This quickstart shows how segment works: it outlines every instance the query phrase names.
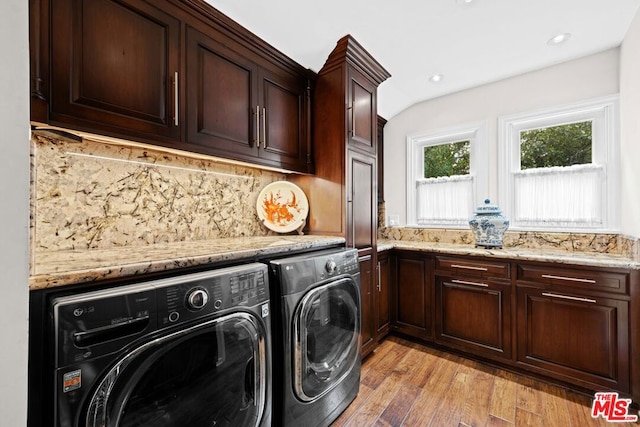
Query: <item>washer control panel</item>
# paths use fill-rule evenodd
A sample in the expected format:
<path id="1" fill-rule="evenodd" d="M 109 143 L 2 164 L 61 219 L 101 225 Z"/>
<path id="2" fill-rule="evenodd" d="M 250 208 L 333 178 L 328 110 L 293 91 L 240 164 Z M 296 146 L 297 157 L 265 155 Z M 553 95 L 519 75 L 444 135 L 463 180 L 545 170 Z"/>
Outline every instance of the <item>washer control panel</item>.
<path id="1" fill-rule="evenodd" d="M 152 331 L 186 322 L 236 307 L 251 307 L 260 305 L 269 300 L 268 269 L 265 264 L 253 263 L 245 265 L 218 269 L 107 289 L 53 298 L 50 306 L 55 336 L 56 358 L 55 363 L 58 367 L 80 362 L 119 350 L 125 345 Z"/>
<path id="2" fill-rule="evenodd" d="M 316 269 L 319 273 L 321 279 L 341 274 L 355 274 L 359 272 L 359 267 L 356 250 L 346 250 L 338 252 L 329 255 L 321 256 L 316 260 Z"/>
<path id="3" fill-rule="evenodd" d="M 216 270 L 203 277 L 194 276 L 191 280 L 158 289 L 158 319 L 161 326 L 183 322 L 238 306 L 255 306 L 269 299 L 267 267 L 263 264 L 254 263 L 247 265 Z"/>

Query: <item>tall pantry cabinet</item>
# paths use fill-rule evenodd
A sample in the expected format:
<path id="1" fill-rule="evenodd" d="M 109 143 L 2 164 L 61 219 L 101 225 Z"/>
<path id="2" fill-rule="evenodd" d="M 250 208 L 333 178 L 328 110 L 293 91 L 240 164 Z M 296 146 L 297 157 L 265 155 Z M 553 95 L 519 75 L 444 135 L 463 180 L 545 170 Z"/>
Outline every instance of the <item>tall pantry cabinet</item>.
<path id="1" fill-rule="evenodd" d="M 376 344 L 375 307 L 377 303 L 377 246 L 376 241 L 378 216 L 377 191 L 377 87 L 391 75 L 351 36 L 341 38 L 318 74 L 313 99 L 314 123 L 313 122 L 315 175 L 294 179 L 305 189 L 310 205 L 308 231 L 314 234 L 338 235 L 346 238 L 347 246 L 357 248 L 360 262 L 362 298 L 362 309 L 361 352 L 363 356 L 371 352 Z"/>

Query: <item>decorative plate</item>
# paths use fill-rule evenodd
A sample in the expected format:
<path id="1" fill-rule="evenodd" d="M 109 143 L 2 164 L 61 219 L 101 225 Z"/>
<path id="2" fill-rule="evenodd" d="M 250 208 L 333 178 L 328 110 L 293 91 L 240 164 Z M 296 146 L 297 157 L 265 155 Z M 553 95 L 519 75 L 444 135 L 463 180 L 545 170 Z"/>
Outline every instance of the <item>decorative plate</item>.
<path id="1" fill-rule="evenodd" d="M 267 228 L 278 233 L 287 233 L 295 230 L 304 224 L 309 210 L 308 201 L 306 196 L 302 190 L 296 185 L 287 181 L 277 181 L 268 185 L 260 192 L 257 202 L 257 214 Z"/>

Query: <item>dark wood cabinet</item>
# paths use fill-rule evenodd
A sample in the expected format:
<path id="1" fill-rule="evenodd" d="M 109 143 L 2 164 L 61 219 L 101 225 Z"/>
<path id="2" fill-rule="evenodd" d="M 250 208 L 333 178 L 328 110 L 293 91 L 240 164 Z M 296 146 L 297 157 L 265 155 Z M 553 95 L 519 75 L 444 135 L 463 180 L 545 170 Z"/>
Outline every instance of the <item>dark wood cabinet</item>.
<path id="1" fill-rule="evenodd" d="M 527 365 L 528 369 L 591 389 L 610 389 L 628 393 L 630 389 L 630 357 L 629 298 L 624 294 L 628 288 L 628 277 L 623 273 L 573 268 L 562 268 L 527 264 L 518 266 L 517 299 L 517 330 L 518 344 L 517 359 L 519 363 Z"/>
<path id="2" fill-rule="evenodd" d="M 30 0 L 30 17 L 32 120 L 36 122 L 178 149 L 304 173 L 312 172 L 310 123 L 311 119 L 310 98 L 315 74 L 297 64 L 204 2 L 193 0 L 160 0 L 153 2 L 140 0 Z"/>
<path id="3" fill-rule="evenodd" d="M 441 255 L 435 255 L 435 287 L 436 291 L 435 304 L 435 328 L 436 340 L 451 347 L 464 351 L 498 359 L 510 359 L 512 355 L 511 334 L 512 314 L 510 262 L 471 257 L 456 257 Z"/>
<path id="4" fill-rule="evenodd" d="M 436 318 L 435 322 L 436 340 L 458 349 L 464 351 L 494 358 L 507 359 L 511 358 L 511 284 L 470 278 L 463 276 L 450 277 L 437 275 L 435 279 L 436 294 L 435 303 Z"/>
<path id="5" fill-rule="evenodd" d="M 376 155 L 377 135 L 375 127 L 377 118 L 377 86 L 391 75 L 350 36 L 348 35 L 339 40 L 334 50 L 330 53 L 315 82 L 312 99 L 314 116 L 313 129 L 314 140 L 313 151 L 315 175 L 292 177 L 292 181 L 300 185 L 307 195 L 310 208 L 306 231 L 312 234 L 344 236 L 348 246 L 358 248 L 360 260 L 366 260 L 361 277 L 363 302 L 362 325 L 371 325 L 371 334 L 363 328 L 362 352 L 363 356 L 371 352 L 377 344 L 375 322 L 375 302 L 373 290 L 377 288 L 377 277 L 375 273 L 377 264 L 377 159 Z"/>
<path id="6" fill-rule="evenodd" d="M 187 116 L 187 146 L 196 145 L 195 150 L 209 154 L 305 172 L 310 168 L 308 153 L 309 140 L 307 118 L 309 80 L 281 69 L 269 69 L 267 64 L 240 46 L 235 47 L 242 52 L 233 51 L 229 46 L 234 42 L 211 30 L 211 36 L 191 28 L 187 28 L 187 65 L 186 94 Z"/>
<path id="7" fill-rule="evenodd" d="M 599 391 L 612 390 L 637 399 L 640 394 L 640 376 L 633 355 L 639 347 L 640 335 L 634 326 L 640 318 L 638 307 L 640 275 L 637 270 L 516 260 L 478 256 L 467 256 L 394 249 L 390 252 L 391 266 L 391 330 L 523 371 L 540 375 L 573 385 L 582 390 Z"/>
<path id="8" fill-rule="evenodd" d="M 390 277 L 391 271 L 389 253 L 386 251 L 378 253 L 377 274 L 377 289 L 374 289 L 374 301 L 376 312 L 374 316 L 377 339 L 378 342 L 382 341 L 390 332 L 390 324 L 391 320 L 390 313 L 390 287 L 391 281 Z"/>
<path id="9" fill-rule="evenodd" d="M 348 194 L 346 220 L 346 234 L 347 246 L 363 249 L 372 249 L 376 246 L 377 224 L 376 172 L 377 162 L 376 157 L 353 150 L 347 150 L 347 182 Z"/>
<path id="10" fill-rule="evenodd" d="M 432 322 L 433 306 L 433 300 L 429 259 L 422 254 L 399 251 L 392 256 L 392 266 L 393 282 L 391 296 L 391 321 L 393 330 L 400 333 L 422 339 L 433 340 Z"/>
<path id="11" fill-rule="evenodd" d="M 260 159 L 288 169 L 304 172 L 312 172 L 310 152 L 310 130 L 308 124 L 310 104 L 310 80 L 301 76 L 292 74 L 284 70 L 271 70 L 261 67 L 259 78 L 259 98 L 261 109 L 262 125 L 259 152 Z"/>
<path id="12" fill-rule="evenodd" d="M 374 265 L 372 255 L 370 254 L 359 257 L 359 261 L 361 285 L 361 355 L 367 355 L 374 349 L 377 344 L 376 329 L 374 318 L 375 311 L 374 302 Z"/>
<path id="13" fill-rule="evenodd" d="M 347 109 L 349 114 L 348 119 L 348 127 L 347 140 L 349 145 L 371 153 L 376 155 L 377 147 L 377 101 L 376 97 L 377 89 L 377 85 L 354 67 L 349 67 L 348 72 Z"/>
<path id="14" fill-rule="evenodd" d="M 125 136 L 129 134 L 143 137 L 176 140 L 180 137 L 179 101 L 175 95 L 180 86 L 180 21 L 169 13 L 141 0 L 51 0 L 51 44 L 50 121 L 56 124 L 85 130 Z"/>

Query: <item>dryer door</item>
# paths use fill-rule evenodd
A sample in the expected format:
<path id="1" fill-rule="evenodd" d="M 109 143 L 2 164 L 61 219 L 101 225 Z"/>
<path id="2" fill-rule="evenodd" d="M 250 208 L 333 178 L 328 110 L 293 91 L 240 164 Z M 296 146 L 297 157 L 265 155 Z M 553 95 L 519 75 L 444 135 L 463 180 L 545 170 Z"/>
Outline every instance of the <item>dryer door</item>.
<path id="1" fill-rule="evenodd" d="M 234 313 L 154 339 L 134 349 L 118 361 L 103 378 L 90 399 L 83 424 L 88 427 L 101 426 L 173 426 L 177 427 L 218 426 L 256 426 L 260 424 L 267 398 L 266 388 L 269 375 L 264 325 L 254 315 L 247 313 Z"/>
<path id="2" fill-rule="evenodd" d="M 350 372 L 359 359 L 360 317 L 360 293 L 358 283 L 350 278 L 343 278 L 312 289 L 306 293 L 297 307 L 294 316 L 293 340 L 294 354 L 294 388 L 298 398 L 304 401 L 311 401 L 324 395 L 342 381 Z"/>

